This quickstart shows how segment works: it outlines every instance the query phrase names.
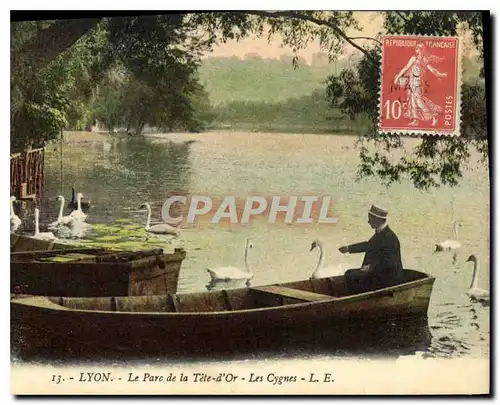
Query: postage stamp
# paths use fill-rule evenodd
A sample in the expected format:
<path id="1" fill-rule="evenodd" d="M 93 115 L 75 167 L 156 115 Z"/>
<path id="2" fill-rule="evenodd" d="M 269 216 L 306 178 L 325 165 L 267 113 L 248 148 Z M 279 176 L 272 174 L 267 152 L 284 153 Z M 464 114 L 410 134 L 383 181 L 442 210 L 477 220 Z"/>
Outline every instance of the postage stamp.
<path id="1" fill-rule="evenodd" d="M 284 395 L 483 395 L 491 393 L 491 215 L 488 129 L 485 92 L 489 69 L 482 57 L 482 35 L 491 32 L 482 13 L 289 11 L 251 11 L 109 14 L 87 18 L 44 14 L 47 21 L 32 21 L 29 13 L 12 22 L 10 170 L 0 173 L 10 181 L 10 234 L 3 228 L 5 248 L 9 239 L 10 255 L 2 254 L 4 285 L 10 284 L 10 305 L 1 306 L 10 320 L 10 334 L 4 333 L 3 349 L 10 349 L 11 393 L 17 395 Z M 375 83 L 366 64 L 381 51 L 378 39 L 402 26 L 434 28 L 442 37 L 384 36 L 381 83 Z M 380 135 L 364 137 L 376 126 L 389 133 L 444 133 L 439 141 L 410 136 L 386 149 Z M 467 17 L 470 25 L 459 39 L 443 36 Z M 460 121 L 475 134 L 457 138 Z M 454 153 L 457 142 L 471 153 Z M 456 25 L 435 24 L 445 18 Z M 468 90 L 460 94 L 461 78 Z"/>
<path id="2" fill-rule="evenodd" d="M 461 85 L 460 42 L 459 37 L 440 37 L 399 35 L 383 37 L 380 92 L 379 133 L 396 133 L 420 135 L 427 134 L 457 136 L 460 132 L 460 93 Z"/>

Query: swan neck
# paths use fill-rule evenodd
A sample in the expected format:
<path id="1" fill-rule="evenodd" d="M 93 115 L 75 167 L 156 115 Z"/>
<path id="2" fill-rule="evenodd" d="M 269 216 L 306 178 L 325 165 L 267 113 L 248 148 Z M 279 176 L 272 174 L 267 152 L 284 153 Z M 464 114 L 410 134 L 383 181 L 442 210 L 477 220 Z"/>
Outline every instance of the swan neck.
<path id="1" fill-rule="evenodd" d="M 149 229 L 150 227 L 151 211 L 151 209 L 149 205 L 146 205 L 147 211 L 148 211 L 146 225 L 146 229 Z"/>
<path id="2" fill-rule="evenodd" d="M 58 221 L 61 221 L 63 217 L 63 213 L 64 205 L 65 202 L 64 197 L 59 197 L 61 198 L 61 202 L 58 216 Z"/>
<path id="3" fill-rule="evenodd" d="M 478 275 L 479 265 L 477 259 L 473 262 L 474 264 L 473 275 L 471 283 L 470 288 L 471 289 L 477 288 L 478 284 Z"/>
<path id="4" fill-rule="evenodd" d="M 324 254 L 323 247 L 320 245 L 318 245 L 320 252 L 318 263 L 316 268 L 315 271 L 319 270 L 322 267 L 324 259 Z"/>
<path id="5" fill-rule="evenodd" d="M 80 211 L 81 211 L 81 195 L 77 195 L 77 210 Z"/>
<path id="6" fill-rule="evenodd" d="M 36 211 L 35 214 L 35 235 L 38 235 L 40 233 L 39 228 L 39 211 Z"/>
<path id="7" fill-rule="evenodd" d="M 250 273 L 250 266 L 248 262 L 248 258 L 249 244 L 247 243 L 245 251 L 245 266 L 248 273 Z"/>
<path id="8" fill-rule="evenodd" d="M 458 223 L 456 222 L 454 222 L 453 227 L 453 231 L 455 239 L 458 240 Z"/>
<path id="9" fill-rule="evenodd" d="M 14 201 L 15 200 L 11 199 L 10 204 L 10 215 L 13 216 L 15 215 L 14 206 Z"/>

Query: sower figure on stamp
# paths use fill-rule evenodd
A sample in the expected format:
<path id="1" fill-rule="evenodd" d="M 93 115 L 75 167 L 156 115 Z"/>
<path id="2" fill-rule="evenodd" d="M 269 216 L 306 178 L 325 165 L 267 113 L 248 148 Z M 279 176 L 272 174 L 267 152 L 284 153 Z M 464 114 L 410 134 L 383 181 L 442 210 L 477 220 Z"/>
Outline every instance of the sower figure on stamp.
<path id="1" fill-rule="evenodd" d="M 340 247 L 339 250 L 342 253 L 358 253 L 365 252 L 365 256 L 361 268 L 357 269 L 347 270 L 345 274 L 347 286 L 350 293 L 358 293 L 394 285 L 404 281 L 403 270 L 399 240 L 396 235 L 389 227 L 387 221 L 387 216 L 388 212 L 384 209 L 372 204 L 368 214 L 368 222 L 375 231 L 375 234 L 367 241 Z"/>
<path id="2" fill-rule="evenodd" d="M 404 114 L 406 118 L 410 118 L 413 120 L 408 124 L 412 126 L 418 125 L 419 120 L 432 120 L 432 127 L 437 124 L 439 114 L 442 112 L 442 107 L 431 100 L 425 95 L 424 82 L 423 78 L 425 74 L 426 69 L 440 79 L 447 77 L 447 73 L 441 72 L 432 66 L 431 62 L 440 59 L 432 55 L 424 55 L 424 45 L 421 43 L 415 47 L 415 55 L 411 57 L 408 62 L 395 77 L 394 82 L 398 86 L 403 75 L 409 72 L 409 82 L 407 85 L 407 109 Z"/>

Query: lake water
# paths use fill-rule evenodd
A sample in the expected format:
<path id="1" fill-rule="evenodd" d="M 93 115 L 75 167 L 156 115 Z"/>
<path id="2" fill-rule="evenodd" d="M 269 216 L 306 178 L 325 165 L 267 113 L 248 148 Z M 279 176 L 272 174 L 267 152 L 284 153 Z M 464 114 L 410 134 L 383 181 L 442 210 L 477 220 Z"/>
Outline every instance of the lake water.
<path id="1" fill-rule="evenodd" d="M 210 279 L 205 268 L 230 265 L 244 268 L 245 239 L 252 238 L 254 245 L 248 257 L 254 275 L 252 286 L 308 278 L 317 264 L 319 251 L 308 252 L 313 239 L 321 240 L 325 251 L 325 265 L 344 264 L 351 267 L 359 267 L 364 255 L 342 255 L 337 251 L 339 246 L 368 239 L 373 232 L 367 223 L 367 210 L 373 202 L 388 208 L 390 225 L 401 241 L 404 267 L 425 271 L 436 278 L 429 310 L 429 324 L 433 341 L 421 351 L 432 357 L 489 357 L 489 307 L 470 303 L 466 293 L 472 278 L 472 263 L 464 263 L 470 254 L 475 254 L 481 263 L 479 286 L 489 290 L 489 269 L 490 195 L 488 170 L 472 161 L 458 187 L 418 191 L 407 181 L 387 188 L 374 178 L 356 181 L 357 152 L 354 147 L 355 137 L 343 136 L 219 132 L 214 133 L 153 135 L 140 139 L 129 139 L 91 134 L 72 134 L 63 146 L 61 178 L 59 144 L 46 149 L 46 190 L 42 208 L 42 221 L 53 221 L 57 216 L 58 204 L 50 200 L 61 192 L 69 199 L 72 185 L 92 201 L 88 222 L 94 225 L 96 231 L 87 237 L 89 243 L 107 245 L 119 242 L 128 247 L 144 243 L 140 237 L 147 216 L 137 208 L 146 201 L 151 204 L 153 221 L 160 222 L 160 209 L 167 195 L 177 192 L 213 196 L 259 194 L 269 196 L 331 195 L 334 215 L 340 220 L 334 225 L 267 224 L 267 218 L 260 217 L 247 224 L 211 224 L 206 221 L 185 228 L 182 239 L 165 245 L 167 250 L 181 243 L 189 253 L 182 266 L 178 292 L 204 291 Z M 452 222 L 456 220 L 462 224 L 457 237 L 462 244 L 455 263 L 450 252 L 434 253 L 434 243 L 453 238 Z M 134 236 L 129 238 L 120 231 L 128 226 Z M 162 244 L 154 239 L 146 244 Z"/>

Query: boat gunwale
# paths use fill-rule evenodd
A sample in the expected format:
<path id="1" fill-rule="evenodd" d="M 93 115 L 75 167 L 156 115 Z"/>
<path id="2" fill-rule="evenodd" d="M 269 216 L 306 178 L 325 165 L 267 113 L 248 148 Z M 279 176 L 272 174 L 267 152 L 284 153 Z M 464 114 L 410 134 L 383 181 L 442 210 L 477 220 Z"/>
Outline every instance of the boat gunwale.
<path id="1" fill-rule="evenodd" d="M 118 311 L 72 308 L 57 304 L 49 299 L 57 297 L 39 296 L 34 296 L 19 298 L 12 298 L 10 303 L 32 307 L 36 307 L 40 309 L 53 312 L 58 311 L 66 311 L 76 314 L 80 313 L 85 314 L 108 314 L 124 316 L 146 316 L 154 318 L 177 317 L 214 317 L 243 314 L 300 309 L 312 306 L 322 306 L 326 304 L 336 303 L 340 304 L 362 300 L 368 298 L 376 298 L 384 293 L 393 292 L 410 289 L 422 285 L 434 283 L 435 277 L 429 275 L 415 270 L 411 271 L 426 275 L 427 277 L 384 288 L 343 297 L 331 297 L 331 299 L 309 302 L 302 302 L 277 306 L 233 310 L 213 311 L 183 312 L 173 312 L 151 311 L 144 312 L 134 311 Z M 199 294 L 195 292 L 193 293 L 173 294 L 183 296 L 181 295 Z M 282 285 L 286 283 L 267 284 L 270 285 Z M 67 297 L 70 298 L 92 298 L 90 297 Z M 36 302 L 43 300 L 46 305 Z M 134 297 L 119 297 L 122 298 L 136 298 Z M 156 295 L 165 297 L 168 295 Z M 105 297 L 94 297 L 97 298 L 107 298 Z"/>

